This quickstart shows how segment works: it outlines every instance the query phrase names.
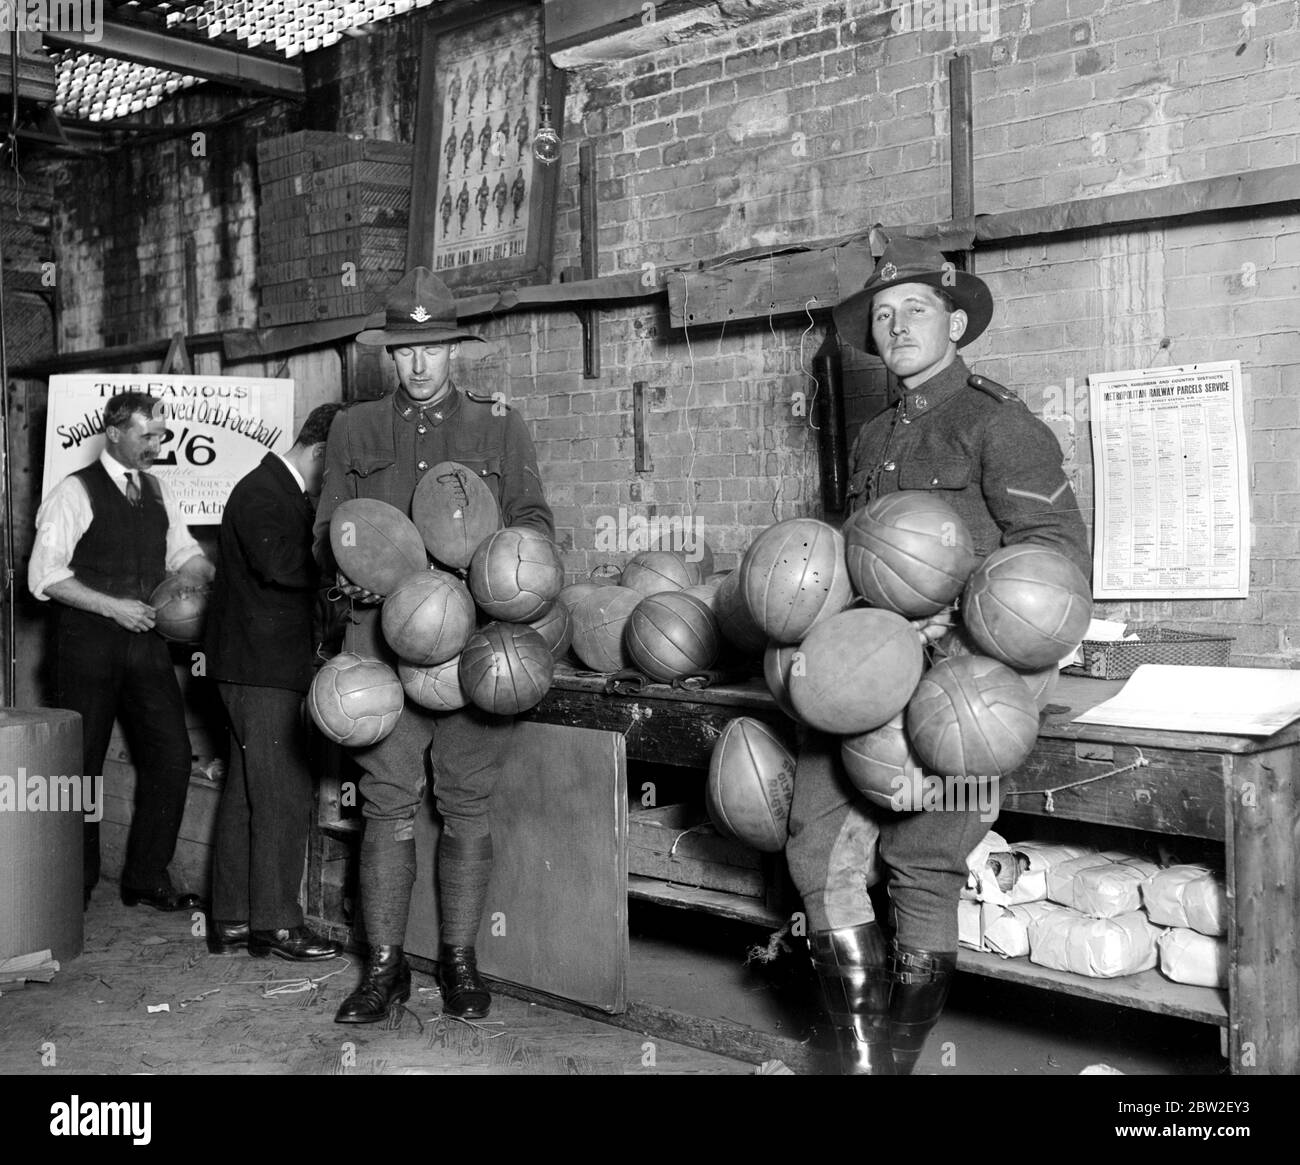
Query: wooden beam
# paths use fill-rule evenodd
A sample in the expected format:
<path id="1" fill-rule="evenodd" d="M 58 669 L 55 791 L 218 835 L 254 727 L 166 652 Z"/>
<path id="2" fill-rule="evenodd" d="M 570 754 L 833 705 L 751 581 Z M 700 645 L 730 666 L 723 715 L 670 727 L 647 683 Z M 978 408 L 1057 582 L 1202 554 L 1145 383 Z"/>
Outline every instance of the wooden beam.
<path id="1" fill-rule="evenodd" d="M 186 39 L 133 25 L 104 21 L 101 38 L 93 39 L 89 33 L 68 31 L 44 31 L 45 42 L 60 47 L 75 48 L 98 55 L 121 59 L 219 82 L 247 91 L 280 97 L 301 98 L 306 94 L 301 66 L 274 59 Z"/>
<path id="2" fill-rule="evenodd" d="M 1087 229 L 1112 228 L 1153 221 L 1167 221 L 1208 213 L 1241 210 L 1276 205 L 1300 203 L 1300 165 L 1294 164 L 1257 171 L 1199 180 L 1151 189 L 1078 200 L 1051 206 L 976 217 L 969 224 L 974 230 L 976 244 L 1044 235 L 1058 235 Z"/>
<path id="3" fill-rule="evenodd" d="M 169 350 L 171 338 L 117 346 L 63 353 L 11 370 L 12 376 L 39 377 L 54 374 L 164 358 Z M 218 332 L 184 337 L 189 351 L 221 349 L 224 336 Z"/>
<path id="4" fill-rule="evenodd" d="M 643 381 L 636 381 L 633 385 L 633 424 L 634 446 L 634 471 L 639 473 L 652 471 L 653 467 L 648 448 L 649 410 L 648 385 Z"/>
<path id="5" fill-rule="evenodd" d="M 659 0 L 648 12 L 644 0 L 552 0 L 544 0 L 545 41 L 549 52 L 561 51 L 582 44 L 645 27 L 699 7 L 698 0 Z"/>
<path id="6" fill-rule="evenodd" d="M 825 247 L 784 253 L 694 272 L 671 272 L 668 277 L 670 320 L 673 327 L 710 325 L 760 317 L 799 314 L 827 310 L 865 282 L 874 264 L 867 241 L 862 240 L 842 247 Z"/>
<path id="7" fill-rule="evenodd" d="M 596 279 L 598 273 L 596 166 L 594 146 L 590 140 L 579 143 L 579 183 L 581 274 L 584 279 Z M 600 315 L 597 309 L 589 309 L 579 313 L 583 336 L 584 379 L 598 379 L 600 375 Z"/>
<path id="8" fill-rule="evenodd" d="M 971 66 L 969 57 L 958 55 L 949 60 L 950 133 L 951 159 L 951 211 L 954 221 L 974 215 L 973 135 Z"/>
<path id="9" fill-rule="evenodd" d="M 956 252 L 1009 240 L 1120 228 L 1146 222 L 1166 222 L 1207 214 L 1238 213 L 1278 206 L 1300 205 L 1300 163 L 1248 173 L 1206 179 L 1150 190 L 1080 200 L 1052 206 L 901 228 L 909 236 L 931 239 L 945 251 Z M 721 293 L 735 280 L 753 296 L 754 317 L 803 312 L 809 286 L 818 297 L 813 313 L 830 308 L 840 297 L 862 287 L 875 263 L 864 236 L 810 242 L 805 247 L 755 257 L 753 250 L 717 257 L 708 270 L 690 271 L 689 305 L 693 312 L 710 302 L 717 319 L 693 318 L 691 326 L 743 317 L 725 310 L 734 303 Z M 681 307 L 688 297 L 683 272 L 676 269 L 649 280 L 639 272 L 476 295 L 457 300 L 458 318 L 468 320 L 525 310 L 593 303 L 629 302 L 657 297 L 667 288 L 674 327 L 682 327 Z M 275 328 L 194 335 L 186 338 L 191 350 L 222 348 L 230 361 L 333 343 L 361 331 L 367 317 L 357 317 Z M 13 376 L 40 376 L 56 372 L 162 358 L 169 341 L 150 342 L 68 353 L 13 369 Z M 754 280 L 756 272 L 780 293 L 764 301 Z M 783 273 L 808 279 L 806 284 L 791 284 Z M 780 278 L 774 282 L 769 275 L 774 266 Z M 833 291 L 827 270 L 836 274 Z"/>

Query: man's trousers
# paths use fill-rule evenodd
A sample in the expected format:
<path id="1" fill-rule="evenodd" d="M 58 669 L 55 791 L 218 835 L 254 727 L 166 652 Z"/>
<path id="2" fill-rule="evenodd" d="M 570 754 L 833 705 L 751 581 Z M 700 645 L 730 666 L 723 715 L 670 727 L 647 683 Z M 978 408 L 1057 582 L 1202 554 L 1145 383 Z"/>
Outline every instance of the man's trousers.
<path id="1" fill-rule="evenodd" d="M 61 608 L 56 633 L 56 698 L 58 706 L 82 715 L 83 747 L 83 775 L 101 776 L 115 718 L 121 721 L 136 772 L 135 804 L 121 879 L 123 886 L 148 891 L 168 886 L 168 873 L 185 805 L 191 768 L 191 750 L 182 698 L 166 642 L 155 632 L 131 632 L 106 619 L 71 608 Z M 88 889 L 97 883 L 100 872 L 99 822 L 84 823 L 84 882 Z"/>
<path id="2" fill-rule="evenodd" d="M 221 921 L 248 921 L 253 930 L 289 929 L 304 924 L 299 895 L 310 823 L 312 787 L 300 693 L 286 689 L 220 682 L 218 687 L 230 721 L 232 733 L 230 764 L 218 811 L 214 841 L 212 916 Z"/>
<path id="3" fill-rule="evenodd" d="M 966 858 L 997 819 L 998 797 L 985 814 L 978 807 L 898 812 L 873 806 L 852 787 L 840 760 L 840 738 L 810 732 L 799 753 L 786 854 L 791 876 L 802 897 L 810 933 L 851 927 L 872 921 L 876 917 L 867 889 L 885 874 L 899 943 L 935 953 L 958 950 L 957 904 L 968 873 Z"/>

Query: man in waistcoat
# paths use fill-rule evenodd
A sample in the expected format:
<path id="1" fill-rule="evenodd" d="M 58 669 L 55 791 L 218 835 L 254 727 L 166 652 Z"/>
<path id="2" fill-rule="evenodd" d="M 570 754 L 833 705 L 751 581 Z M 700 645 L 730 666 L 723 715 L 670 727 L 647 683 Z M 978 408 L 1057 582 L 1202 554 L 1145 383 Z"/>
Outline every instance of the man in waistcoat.
<path id="1" fill-rule="evenodd" d="M 36 544 L 29 564 L 29 588 L 38 600 L 53 600 L 56 608 L 56 704 L 82 715 L 83 775 L 101 775 L 115 718 L 122 723 L 136 769 L 135 804 L 121 877 L 122 902 L 169 912 L 201 907 L 198 896 L 175 889 L 168 873 L 184 808 L 191 769 L 191 750 L 182 698 L 166 641 L 154 631 L 155 617 L 148 598 L 167 575 L 177 573 L 198 587 L 213 578 L 214 568 L 190 534 L 173 496 L 161 480 L 147 472 L 157 458 L 166 429 L 160 403 L 145 393 L 126 392 L 110 397 L 103 409 L 105 448 L 96 461 L 58 482 L 38 510 Z M 84 882 L 86 903 L 100 874 L 99 823 L 84 823 Z"/>

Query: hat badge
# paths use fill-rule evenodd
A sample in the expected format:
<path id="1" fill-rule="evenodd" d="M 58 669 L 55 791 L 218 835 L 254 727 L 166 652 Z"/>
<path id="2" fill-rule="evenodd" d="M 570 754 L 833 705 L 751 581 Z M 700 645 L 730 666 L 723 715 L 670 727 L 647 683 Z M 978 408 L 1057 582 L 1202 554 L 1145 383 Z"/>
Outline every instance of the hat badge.
<path id="1" fill-rule="evenodd" d="M 880 273 L 881 278 L 886 281 L 890 281 L 897 277 L 898 270 L 893 261 L 885 263 L 881 268 Z"/>
<path id="2" fill-rule="evenodd" d="M 429 320 L 431 316 L 422 305 L 417 305 L 414 311 L 410 313 L 410 318 L 418 323 L 423 323 Z"/>

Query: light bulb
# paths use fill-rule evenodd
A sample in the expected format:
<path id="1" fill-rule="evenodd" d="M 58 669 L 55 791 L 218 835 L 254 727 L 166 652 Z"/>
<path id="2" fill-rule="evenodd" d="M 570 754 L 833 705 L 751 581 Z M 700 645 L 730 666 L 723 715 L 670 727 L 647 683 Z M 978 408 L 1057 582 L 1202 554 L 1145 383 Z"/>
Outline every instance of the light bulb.
<path id="1" fill-rule="evenodd" d="M 542 120 L 533 140 L 533 152 L 536 159 L 543 164 L 550 165 L 558 161 L 560 155 L 561 139 L 550 121 L 550 103 L 542 103 Z"/>

